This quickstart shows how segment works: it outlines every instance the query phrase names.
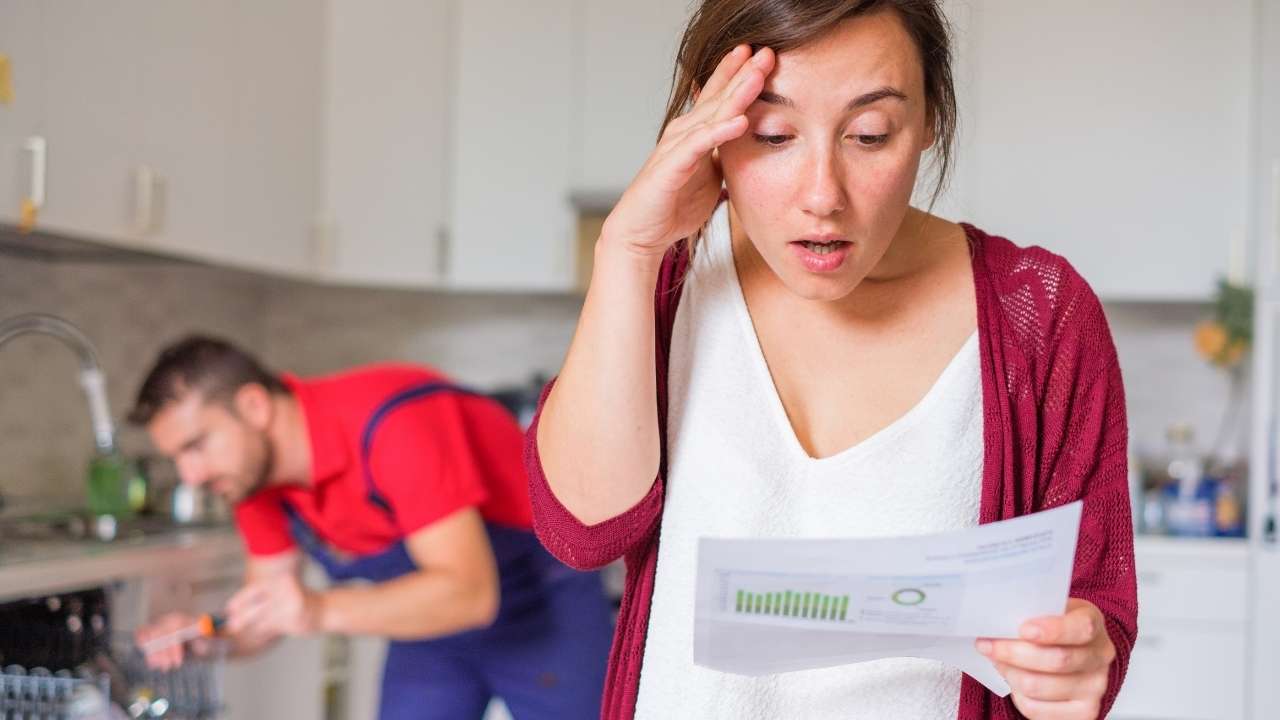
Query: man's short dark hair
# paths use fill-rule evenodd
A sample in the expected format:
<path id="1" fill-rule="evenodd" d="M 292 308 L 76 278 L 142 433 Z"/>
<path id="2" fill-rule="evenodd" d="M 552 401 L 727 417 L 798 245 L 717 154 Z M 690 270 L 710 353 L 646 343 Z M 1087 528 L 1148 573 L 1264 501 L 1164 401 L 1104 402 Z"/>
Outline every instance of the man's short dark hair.
<path id="1" fill-rule="evenodd" d="M 206 401 L 228 402 L 241 387 L 254 383 L 261 385 L 271 392 L 287 393 L 288 389 L 278 376 L 269 371 L 252 355 L 228 341 L 213 337 L 193 335 L 176 342 L 163 350 L 142 384 L 133 407 L 128 414 L 129 423 L 146 426 L 165 405 L 179 400 L 192 390 L 202 393 Z"/>

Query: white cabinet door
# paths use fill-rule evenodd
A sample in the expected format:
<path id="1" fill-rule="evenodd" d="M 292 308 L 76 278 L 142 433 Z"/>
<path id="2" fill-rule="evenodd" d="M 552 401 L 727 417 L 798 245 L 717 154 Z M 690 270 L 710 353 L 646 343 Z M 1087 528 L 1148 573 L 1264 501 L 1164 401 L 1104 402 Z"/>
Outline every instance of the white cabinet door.
<path id="1" fill-rule="evenodd" d="M 134 224 L 138 246 L 212 259 L 226 259 L 229 239 L 226 234 L 231 179 L 228 152 L 231 142 L 230 118 L 235 109 L 231 102 L 237 81 L 230 64 L 236 42 L 234 7 L 229 3 L 209 3 L 196 0 L 174 0 L 146 6 L 146 11 L 137 19 L 150 57 L 140 71 L 141 124 L 134 131 L 138 150 L 124 186 L 135 192 Z"/>
<path id="2" fill-rule="evenodd" d="M 323 8 L 305 0 L 248 1 L 209 3 L 202 0 L 173 0 L 149 6 L 144 20 L 148 46 L 156 56 L 143 70 L 142 94 L 145 112 L 138 171 L 153 173 L 153 201 L 135 210 L 139 245 L 260 270 L 300 273 L 308 271 L 312 223 L 318 206 L 319 147 Z"/>
<path id="3" fill-rule="evenodd" d="M 48 142 L 47 195 L 39 226 L 52 232 L 128 244 L 134 235 L 132 210 L 134 199 L 131 175 L 138 164 L 145 114 L 142 85 L 148 54 L 145 25 L 148 3 L 138 0 L 103 3 L 92 0 L 62 0 L 44 3 L 44 86 L 46 110 L 42 131 Z"/>
<path id="4" fill-rule="evenodd" d="M 1248 622 L 1249 558 L 1247 545 L 1239 541 L 1174 539 L 1139 537 L 1135 544 L 1139 610 L 1137 643 L 1131 654 L 1128 674 L 1111 716 L 1120 719 L 1208 720 L 1244 717 L 1247 698 L 1246 645 Z"/>
<path id="5" fill-rule="evenodd" d="M 578 97 L 573 185 L 574 191 L 617 198 L 627 187 L 654 147 L 669 93 L 676 52 L 691 8 L 688 0 L 657 0 L 643 4 L 621 0 L 576 0 L 581 29 L 576 33 L 578 52 L 575 92 Z"/>
<path id="6" fill-rule="evenodd" d="M 6 123 L 6 136 L 25 134 L 31 124 L 48 140 L 48 191 L 40 228 L 106 243 L 200 258 L 262 270 L 299 273 L 308 272 L 312 224 L 318 203 L 323 8 L 305 0 L 210 2 L 195 0 L 94 2 L 89 0 L 43 3 L 43 92 L 46 98 L 40 122 Z M 5 197 L 15 194 L 0 184 Z"/>
<path id="7" fill-rule="evenodd" d="M 1136 645 L 1132 652 L 1127 677 L 1109 717 L 1119 720 L 1233 720 L 1245 717 L 1246 674 L 1245 669 L 1245 633 L 1242 625 L 1230 630 L 1152 621 L 1141 628 Z"/>
<path id="8" fill-rule="evenodd" d="M 323 195 L 326 219 L 318 227 L 318 273 L 322 279 L 366 284 L 417 287 L 439 284 L 444 271 L 440 245 L 445 219 L 451 55 L 453 45 L 454 3 L 450 0 L 330 0 L 328 8 L 325 72 Z"/>
<path id="9" fill-rule="evenodd" d="M 313 233 L 321 200 L 322 142 L 324 95 L 323 63 L 325 23 L 325 5 L 314 0 L 237 0 L 232 25 L 234 53 L 226 60 L 232 78 L 226 170 L 229 202 L 223 225 L 226 229 L 217 242 L 225 262 L 271 271 L 308 276 L 313 270 Z"/>
<path id="10" fill-rule="evenodd" d="M 22 200 L 31 195 L 33 157 L 27 147 L 28 140 L 42 132 L 45 107 L 45 59 L 43 51 L 45 3 L 40 0 L 0 0 L 0 53 L 8 56 L 11 72 L 12 102 L 0 105 L 0 223 L 17 224 Z"/>
<path id="11" fill-rule="evenodd" d="M 966 158 L 977 225 L 1022 244 L 1038 244 L 1065 255 L 1105 299 L 1207 299 L 1217 276 L 1226 271 L 1232 242 L 1240 249 L 1246 238 L 1249 190 L 1254 2 L 1250 0 L 1132 0 L 1121 4 L 1096 0 L 973 0 L 976 91 L 960 100 L 974 105 L 972 154 Z"/>
<path id="12" fill-rule="evenodd" d="M 1256 104 L 1255 123 L 1258 145 L 1254 170 L 1255 184 L 1255 222 L 1258 251 L 1258 283 L 1268 297 L 1280 296 L 1280 0 L 1259 0 L 1258 5 L 1258 77 L 1256 85 L 1259 91 Z"/>
<path id="13" fill-rule="evenodd" d="M 312 719 L 319 720 L 325 717 L 323 651 L 324 638 L 320 637 L 287 638 L 260 656 L 228 663 L 225 676 L 226 713 L 222 716 L 226 720 L 277 720 L 285 718 Z"/>
<path id="14" fill-rule="evenodd" d="M 512 3 L 501 0 L 468 0 L 460 3 L 454 119 L 455 146 L 453 220 L 449 249 L 450 285 L 458 288 L 504 290 L 568 290 L 574 282 L 573 217 L 569 199 L 570 188 L 573 110 L 573 0 L 547 0 L 535 3 Z"/>

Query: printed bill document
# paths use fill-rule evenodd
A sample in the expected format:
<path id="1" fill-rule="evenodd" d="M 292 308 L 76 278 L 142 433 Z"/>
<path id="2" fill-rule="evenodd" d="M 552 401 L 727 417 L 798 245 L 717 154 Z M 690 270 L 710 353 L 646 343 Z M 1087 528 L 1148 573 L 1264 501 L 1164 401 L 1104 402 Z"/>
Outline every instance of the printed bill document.
<path id="1" fill-rule="evenodd" d="M 905 656 L 936 659 L 961 670 L 1003 697 L 1011 690 L 989 660 L 975 650 L 977 637 L 1016 638 L 1021 623 L 1036 617 L 1063 614 L 1068 597 L 1082 507 L 1080 500 L 1054 509 L 958 531 L 909 537 L 865 539 L 699 539 L 694 638 L 695 664 L 741 675 L 763 675 Z"/>

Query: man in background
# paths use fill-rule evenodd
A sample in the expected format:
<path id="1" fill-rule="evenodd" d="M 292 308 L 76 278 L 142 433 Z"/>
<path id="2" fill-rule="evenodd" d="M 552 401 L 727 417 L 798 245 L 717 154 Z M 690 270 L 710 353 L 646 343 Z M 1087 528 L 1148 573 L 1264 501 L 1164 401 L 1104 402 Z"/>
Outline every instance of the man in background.
<path id="1" fill-rule="evenodd" d="M 380 719 L 480 718 L 493 695 L 502 698 L 517 719 L 597 717 L 611 633 L 611 612 L 596 574 L 574 572 L 548 555 L 534 536 L 521 454 L 522 432 L 508 412 L 493 400 L 456 386 L 430 368 L 405 365 L 369 366 L 315 379 L 272 374 L 247 352 L 218 338 L 189 337 L 163 351 L 141 387 L 129 420 L 146 427 L 157 450 L 174 460 L 183 482 L 210 488 L 234 506 L 236 523 L 248 550 L 246 583 L 226 606 L 225 630 L 237 655 L 255 654 L 283 636 L 328 633 L 384 636 L 390 639 L 382 684 Z M 299 576 L 304 553 L 322 566 L 336 585 L 322 592 L 306 587 Z M 173 614 L 138 632 L 144 643 L 195 619 Z M 148 661 L 161 668 L 181 663 L 182 644 L 150 651 Z"/>

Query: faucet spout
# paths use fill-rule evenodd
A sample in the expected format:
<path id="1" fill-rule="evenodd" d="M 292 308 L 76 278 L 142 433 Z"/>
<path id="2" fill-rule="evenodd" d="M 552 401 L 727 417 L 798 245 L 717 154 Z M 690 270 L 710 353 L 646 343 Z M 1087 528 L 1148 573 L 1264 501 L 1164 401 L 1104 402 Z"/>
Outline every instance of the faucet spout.
<path id="1" fill-rule="evenodd" d="M 88 402 L 96 447 L 101 454 L 112 454 L 116 451 L 114 426 L 110 413 L 107 399 L 105 378 L 92 342 L 78 327 L 59 317 L 41 313 L 26 313 L 0 321 L 0 347 L 20 336 L 28 334 L 42 334 L 56 337 L 68 346 L 77 356 L 80 365 L 79 379 Z"/>

